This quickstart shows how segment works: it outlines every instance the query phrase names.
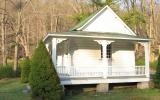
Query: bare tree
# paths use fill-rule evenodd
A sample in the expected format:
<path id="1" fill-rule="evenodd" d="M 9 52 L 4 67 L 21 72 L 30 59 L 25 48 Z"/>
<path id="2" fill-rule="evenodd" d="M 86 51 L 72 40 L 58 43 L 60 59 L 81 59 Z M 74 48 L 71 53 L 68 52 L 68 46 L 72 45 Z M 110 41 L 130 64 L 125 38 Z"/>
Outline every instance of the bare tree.
<path id="1" fill-rule="evenodd" d="M 2 56 L 3 66 L 7 64 L 6 48 L 5 40 L 6 30 L 6 0 L 3 1 L 5 2 L 2 2 L 2 8 L 3 6 L 2 11 L 1 17 L 2 15 L 1 20 L 1 26 L 2 40 Z"/>

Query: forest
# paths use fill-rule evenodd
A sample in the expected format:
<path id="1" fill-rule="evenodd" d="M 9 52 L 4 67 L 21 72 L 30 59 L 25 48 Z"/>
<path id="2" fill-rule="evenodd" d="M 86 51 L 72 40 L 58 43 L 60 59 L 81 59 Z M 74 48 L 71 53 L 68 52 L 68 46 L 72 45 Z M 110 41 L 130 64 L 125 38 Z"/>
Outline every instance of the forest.
<path id="1" fill-rule="evenodd" d="M 160 51 L 160 40 L 159 42 L 160 36 L 160 1 L 158 0 L 0 0 L 0 59 L 0 64 L 5 65 L 11 62 L 14 66 L 12 69 L 17 70 L 19 60 L 25 57 L 31 57 L 34 50 L 37 46 L 39 41 L 45 37 L 47 33 L 54 32 L 62 32 L 67 31 L 71 28 L 94 12 L 100 9 L 105 5 L 109 5 L 124 21 L 134 32 L 140 36 L 146 37 L 152 39 L 150 49 L 150 61 L 153 62 L 158 59 L 157 58 Z M 137 46 L 136 45 L 136 49 L 141 47 Z"/>

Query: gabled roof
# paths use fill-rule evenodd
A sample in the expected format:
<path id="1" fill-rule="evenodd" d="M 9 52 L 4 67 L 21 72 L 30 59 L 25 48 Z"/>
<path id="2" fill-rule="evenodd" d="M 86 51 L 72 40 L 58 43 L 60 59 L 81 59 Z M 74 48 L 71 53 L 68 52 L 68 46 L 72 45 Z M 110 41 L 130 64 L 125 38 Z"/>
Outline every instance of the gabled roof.
<path id="1" fill-rule="evenodd" d="M 99 13 L 103 11 L 100 11 L 103 9 L 99 10 L 91 14 L 91 15 L 80 22 L 72 28 L 71 27 L 70 31 L 75 31 L 79 29 L 81 27 L 88 22 L 91 22 L 89 21 Z"/>
<path id="2" fill-rule="evenodd" d="M 109 6 L 105 6 L 105 7 L 98 11 L 94 13 L 83 21 L 76 25 L 71 31 L 82 31 L 93 32 L 106 33 L 108 32 L 113 33 L 117 33 L 131 35 L 137 36 L 136 35 L 121 19 L 114 13 L 114 12 Z"/>
<path id="3" fill-rule="evenodd" d="M 52 33 L 48 33 L 46 37 L 42 40 L 46 41 L 50 41 L 50 39 L 55 38 L 86 38 L 101 39 L 118 40 L 125 40 L 138 41 L 142 41 L 147 42 L 152 40 L 146 37 L 141 37 L 137 35 L 121 20 L 113 11 L 110 7 L 106 6 L 104 8 L 99 11 L 98 11 L 94 13 L 86 19 L 77 25 L 71 30 L 68 32 L 62 32 L 56 33 L 58 32 Z"/>

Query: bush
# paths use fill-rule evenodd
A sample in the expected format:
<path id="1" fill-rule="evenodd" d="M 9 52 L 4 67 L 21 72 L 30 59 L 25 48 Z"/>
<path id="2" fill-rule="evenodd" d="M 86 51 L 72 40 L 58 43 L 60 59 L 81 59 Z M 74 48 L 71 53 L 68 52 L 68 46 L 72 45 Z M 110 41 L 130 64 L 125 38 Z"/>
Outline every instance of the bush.
<path id="1" fill-rule="evenodd" d="M 61 100 L 63 95 L 62 85 L 61 87 L 60 82 L 60 81 L 57 75 L 55 68 L 53 64 L 50 56 L 47 50 L 43 41 L 40 41 L 38 48 L 36 48 L 36 49 L 31 60 L 31 70 L 30 74 L 29 81 L 31 88 L 32 92 L 32 96 L 39 99 L 46 100 Z"/>
<path id="2" fill-rule="evenodd" d="M 1 66 L 0 69 L 0 79 L 5 78 L 10 78 L 15 77 L 15 72 L 14 74 L 13 67 L 11 65 L 7 65 L 5 66 Z"/>
<path id="3" fill-rule="evenodd" d="M 158 64 L 157 65 L 155 77 L 154 76 L 155 87 L 160 88 L 160 55 L 158 59 Z"/>
<path id="4" fill-rule="evenodd" d="M 27 83 L 29 80 L 30 66 L 30 62 L 29 58 L 24 58 L 24 59 L 21 63 L 20 65 L 21 69 L 21 80 L 23 83 Z"/>

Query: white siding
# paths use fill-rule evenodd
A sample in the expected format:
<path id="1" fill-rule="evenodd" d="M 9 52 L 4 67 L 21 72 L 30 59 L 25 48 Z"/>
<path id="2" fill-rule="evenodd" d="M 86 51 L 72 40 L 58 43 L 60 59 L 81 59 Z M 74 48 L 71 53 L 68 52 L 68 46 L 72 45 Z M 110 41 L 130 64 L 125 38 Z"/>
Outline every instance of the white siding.
<path id="1" fill-rule="evenodd" d="M 114 42 L 116 43 L 112 43 L 112 65 L 115 66 L 119 67 L 117 66 L 122 67 L 134 67 L 135 65 L 135 55 L 134 48 L 134 44 L 127 42 L 129 43 L 125 42 Z"/>
<path id="2" fill-rule="evenodd" d="M 100 46 L 97 42 L 95 42 L 92 40 L 78 39 L 80 40 L 74 40 L 74 42 L 71 42 L 75 44 L 71 46 L 73 47 L 74 46 L 73 62 L 75 67 L 89 67 L 100 66 L 101 62 L 100 58 L 101 59 L 100 53 L 101 55 Z"/>
<path id="3" fill-rule="evenodd" d="M 131 35 L 135 35 L 133 31 L 131 31 L 131 29 L 125 24 L 124 23 L 110 8 L 108 8 L 100 14 L 95 20 L 90 23 L 89 24 L 89 25 L 84 28 L 83 31 L 94 32 L 99 32 L 103 33 L 110 32 L 114 34 L 114 33 L 118 33 Z"/>
<path id="4" fill-rule="evenodd" d="M 93 67 L 94 69 L 94 66 L 100 66 L 101 62 L 100 57 L 100 50 L 92 50 L 86 49 L 83 49 L 75 51 L 74 56 L 74 65 L 77 67 Z"/>

